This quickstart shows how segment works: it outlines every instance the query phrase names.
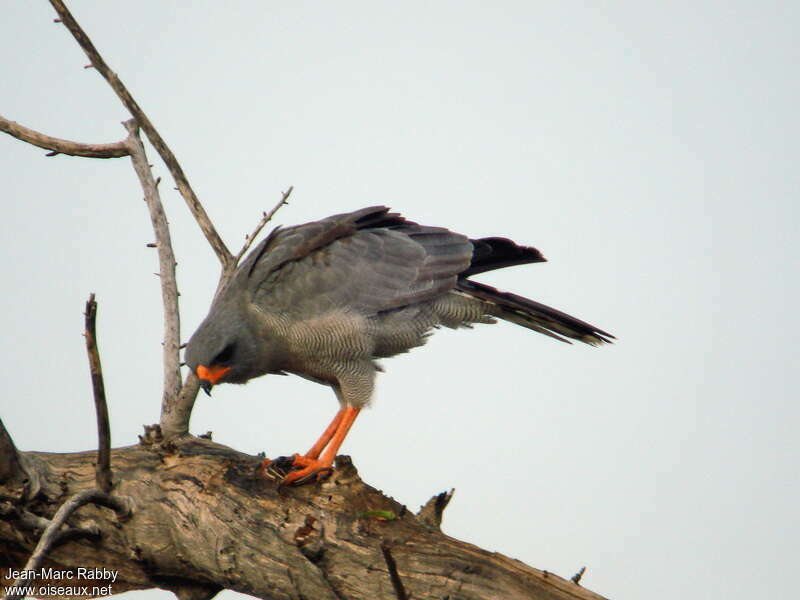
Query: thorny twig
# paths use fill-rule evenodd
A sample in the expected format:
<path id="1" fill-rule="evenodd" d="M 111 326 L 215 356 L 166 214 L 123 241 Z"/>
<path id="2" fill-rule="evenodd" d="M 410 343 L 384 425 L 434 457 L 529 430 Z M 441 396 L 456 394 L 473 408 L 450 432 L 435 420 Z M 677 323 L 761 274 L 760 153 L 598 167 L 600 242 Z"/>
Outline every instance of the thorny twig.
<path id="1" fill-rule="evenodd" d="M 174 420 L 174 408 L 182 388 L 179 351 L 180 343 L 180 327 L 179 296 L 176 274 L 176 260 L 172 245 L 169 226 L 160 197 L 157 183 L 152 174 L 138 130 L 137 122 L 133 119 L 123 123 L 130 134 L 125 142 L 131 156 L 132 163 L 143 190 L 155 236 L 159 263 L 159 282 L 161 287 L 164 316 L 163 362 L 164 376 L 161 413 L 161 427 L 166 432 L 183 433 L 183 426 Z"/>
<path id="2" fill-rule="evenodd" d="M 288 204 L 288 199 L 293 190 L 293 186 L 291 186 L 284 192 L 283 192 L 280 200 L 269 212 L 265 212 L 253 232 L 246 237 L 245 243 L 235 257 L 234 264 L 238 265 L 241 259 L 250 247 L 255 239 L 263 228 L 273 217 L 276 213 L 283 205 Z"/>

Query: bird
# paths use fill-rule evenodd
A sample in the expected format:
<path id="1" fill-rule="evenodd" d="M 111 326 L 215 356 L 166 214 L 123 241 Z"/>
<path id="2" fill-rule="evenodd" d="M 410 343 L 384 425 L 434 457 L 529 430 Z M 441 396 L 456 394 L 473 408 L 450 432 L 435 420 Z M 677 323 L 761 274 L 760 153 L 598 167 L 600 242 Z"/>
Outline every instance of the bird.
<path id="1" fill-rule="evenodd" d="M 547 261 L 539 250 L 499 236 L 473 239 L 445 228 L 418 224 L 384 206 L 374 206 L 291 227 L 277 227 L 247 255 L 212 303 L 209 313 L 189 340 L 185 350 L 185 361 L 209 396 L 213 386 L 223 383 L 243 384 L 264 374 L 293 374 L 330 387 L 339 402 L 339 411 L 308 452 L 261 462 L 260 473 L 267 476 L 271 465 L 280 464 L 281 485 L 299 485 L 324 479 L 332 472 L 333 461 L 356 418 L 372 397 L 377 372 L 383 371 L 377 360 L 401 354 L 423 344 L 438 327 L 455 328 L 506 321 L 565 342 L 575 340 L 595 346 L 612 342 L 614 336 L 584 321 L 530 299 L 472 280 L 474 275 L 507 267 Z"/>

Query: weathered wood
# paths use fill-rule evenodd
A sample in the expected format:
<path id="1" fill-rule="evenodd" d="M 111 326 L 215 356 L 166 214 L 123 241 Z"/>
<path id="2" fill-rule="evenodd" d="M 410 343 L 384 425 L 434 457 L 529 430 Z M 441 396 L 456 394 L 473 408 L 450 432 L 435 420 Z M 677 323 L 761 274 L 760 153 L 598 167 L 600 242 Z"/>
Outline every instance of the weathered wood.
<path id="1" fill-rule="evenodd" d="M 398 588 L 414 599 L 482 600 L 491 598 L 601 600 L 599 596 L 567 580 L 444 535 L 392 499 L 362 482 L 348 457 L 339 457 L 334 475 L 324 483 L 293 488 L 279 488 L 276 483 L 253 475 L 260 459 L 198 437 L 152 444 L 147 439 L 140 445 L 112 450 L 113 493 L 133 499 L 132 515 L 124 518 L 105 508 L 87 505 L 74 514 L 69 525 L 77 527 L 95 523 L 102 533 L 99 540 L 80 539 L 67 542 L 52 551 L 44 566 L 64 571 L 95 567 L 117 571 L 116 581 L 88 581 L 83 584 L 112 586 L 112 593 L 157 587 L 172 590 L 181 598 L 211 598 L 219 589 L 231 589 L 261 598 L 339 600 L 352 598 L 397 599 Z M 69 454 L 26 453 L 45 484 L 37 498 L 15 508 L 49 519 L 67 497 L 94 486 L 95 451 Z M 37 534 L 8 511 L 0 516 L 0 567 L 3 575 L 22 566 L 36 543 Z M 75 579 L 53 577 L 36 585 L 76 585 Z M 0 499 L 20 496 L 0 486 Z M 397 518 L 385 519 L 390 510 Z"/>

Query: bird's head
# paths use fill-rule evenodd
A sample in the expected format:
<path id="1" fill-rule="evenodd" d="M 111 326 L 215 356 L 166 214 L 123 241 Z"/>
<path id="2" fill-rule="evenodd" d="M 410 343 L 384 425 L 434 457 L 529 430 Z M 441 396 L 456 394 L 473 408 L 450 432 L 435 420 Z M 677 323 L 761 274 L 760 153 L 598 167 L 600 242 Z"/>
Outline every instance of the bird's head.
<path id="1" fill-rule="evenodd" d="M 216 313 L 212 312 L 188 341 L 185 353 L 185 361 L 198 378 L 202 389 L 209 395 L 213 386 L 222 383 L 243 383 L 266 372 L 260 365 L 264 358 L 264 351 L 245 323 L 228 313 Z"/>

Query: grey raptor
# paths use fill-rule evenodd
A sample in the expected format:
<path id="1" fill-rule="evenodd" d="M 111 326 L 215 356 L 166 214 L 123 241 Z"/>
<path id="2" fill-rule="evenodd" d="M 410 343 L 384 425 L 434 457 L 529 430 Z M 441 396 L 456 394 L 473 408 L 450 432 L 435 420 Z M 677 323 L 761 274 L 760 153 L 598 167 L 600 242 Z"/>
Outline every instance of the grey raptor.
<path id="1" fill-rule="evenodd" d="M 442 326 L 454 328 L 504 320 L 563 341 L 569 338 L 593 345 L 609 342 L 614 336 L 572 316 L 529 299 L 469 279 L 476 274 L 509 266 L 546 261 L 539 251 L 496 236 L 474 240 L 446 229 L 417 224 L 379 205 L 305 224 L 273 230 L 243 261 L 225 289 L 218 294 L 209 313 L 187 345 L 185 359 L 207 394 L 216 383 L 242 383 L 265 374 L 295 374 L 333 388 L 341 408 L 309 452 L 284 459 L 283 484 L 298 484 L 318 479 L 329 473 L 336 454 L 360 410 L 369 402 L 379 367 L 375 360 L 393 356 L 423 344 L 434 328 Z M 265 473 L 271 462 L 267 460 L 261 465 Z"/>

